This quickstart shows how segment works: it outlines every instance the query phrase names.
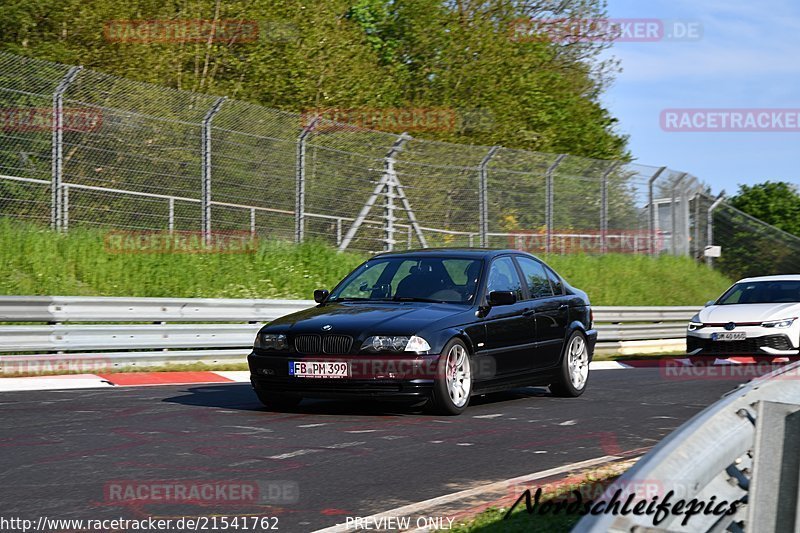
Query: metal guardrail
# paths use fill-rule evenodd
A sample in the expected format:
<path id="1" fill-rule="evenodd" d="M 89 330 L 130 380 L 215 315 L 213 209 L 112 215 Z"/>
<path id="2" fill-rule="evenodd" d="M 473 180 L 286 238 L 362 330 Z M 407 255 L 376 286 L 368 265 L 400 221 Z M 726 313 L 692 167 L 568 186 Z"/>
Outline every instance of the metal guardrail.
<path id="1" fill-rule="evenodd" d="M 573 531 L 594 533 L 639 531 L 702 532 L 718 531 L 795 532 L 800 530 L 800 417 L 800 361 L 786 366 L 740 387 L 694 417 L 663 440 L 612 485 L 599 499 L 608 502 L 616 490 L 628 488 L 631 494 L 643 487 L 655 487 L 662 503 L 667 492 L 673 491 L 672 505 L 679 501 L 713 502 L 712 509 L 722 502 L 739 503 L 733 514 L 723 515 L 702 512 L 691 517 L 687 524 L 682 524 L 686 514 L 668 512 L 656 526 L 652 514 L 639 516 L 630 513 L 625 516 L 606 514 L 583 517 Z M 639 500 L 650 500 L 655 494 L 639 494 Z"/>
<path id="2" fill-rule="evenodd" d="M 155 361 L 156 355 L 137 357 L 126 350 L 167 350 L 201 349 L 214 350 L 236 348 L 229 357 L 241 360 L 242 349 L 249 348 L 260 325 L 273 319 L 316 305 L 311 300 L 272 300 L 238 299 L 78 297 L 53 296 L 0 296 L 0 322 L 46 322 L 46 325 L 0 325 L 0 353 L 52 352 L 21 357 L 49 357 L 53 352 L 104 351 L 115 352 L 103 356 L 131 361 Z M 696 309 L 691 307 L 599 307 L 594 309 L 601 348 L 612 349 L 624 342 L 683 338 L 685 325 Z M 185 352 L 161 352 L 160 359 L 167 362 L 172 358 L 186 360 Z"/>

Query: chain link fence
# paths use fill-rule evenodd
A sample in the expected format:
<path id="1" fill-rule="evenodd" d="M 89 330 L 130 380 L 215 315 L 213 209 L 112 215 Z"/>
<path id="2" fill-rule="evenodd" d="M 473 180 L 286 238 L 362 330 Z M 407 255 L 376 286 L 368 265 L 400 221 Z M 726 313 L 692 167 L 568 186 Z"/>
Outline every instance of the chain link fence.
<path id="1" fill-rule="evenodd" d="M 339 248 L 369 252 L 433 246 L 477 246 L 521 248 L 536 253 L 588 253 L 673 254 L 702 258 L 707 245 L 720 244 L 729 251 L 717 263 L 733 274 L 798 270 L 799 240 L 714 200 L 695 176 L 666 168 L 494 147 L 481 147 L 423 140 L 222 98 L 131 81 L 82 68 L 0 53 L 0 215 L 66 231 L 78 228 L 201 232 L 240 231 L 280 240 L 321 240 Z M 778 248 L 787 252 L 774 260 L 754 262 L 737 252 L 744 246 L 754 255 Z"/>

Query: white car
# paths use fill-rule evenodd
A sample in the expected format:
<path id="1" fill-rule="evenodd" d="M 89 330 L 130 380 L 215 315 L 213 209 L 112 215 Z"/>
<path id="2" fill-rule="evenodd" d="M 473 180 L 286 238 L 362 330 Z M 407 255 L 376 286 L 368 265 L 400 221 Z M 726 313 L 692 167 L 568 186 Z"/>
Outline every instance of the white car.
<path id="1" fill-rule="evenodd" d="M 706 307 L 691 319 L 687 333 L 687 354 L 692 355 L 751 355 L 774 356 L 797 355 L 800 351 L 800 275 L 782 275 L 743 279 L 732 286 L 716 301 L 709 302 Z"/>

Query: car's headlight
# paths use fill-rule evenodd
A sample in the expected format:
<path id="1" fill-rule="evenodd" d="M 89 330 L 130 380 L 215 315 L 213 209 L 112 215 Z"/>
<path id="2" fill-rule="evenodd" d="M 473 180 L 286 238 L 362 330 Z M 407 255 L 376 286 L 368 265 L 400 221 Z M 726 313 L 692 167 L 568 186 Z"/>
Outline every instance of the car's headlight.
<path id="1" fill-rule="evenodd" d="M 372 336 L 366 339 L 362 345 L 361 350 L 374 352 L 387 351 L 392 351 L 399 352 L 403 351 L 416 352 L 423 352 L 428 351 L 432 348 L 425 339 L 415 336 Z"/>
<path id="2" fill-rule="evenodd" d="M 797 321 L 797 317 L 791 318 L 779 320 L 764 322 L 762 324 L 763 327 L 770 328 L 790 328 L 796 319 Z"/>
<path id="3" fill-rule="evenodd" d="M 263 334 L 259 333 L 256 338 L 255 344 L 255 348 L 263 350 L 269 350 L 280 351 L 288 349 L 287 337 L 283 334 L 268 334 L 270 333 Z"/>
<path id="4" fill-rule="evenodd" d="M 699 316 L 700 315 L 695 315 L 690 321 L 689 325 L 688 326 L 688 331 L 694 331 L 700 329 L 704 327 L 704 324 L 700 321 Z"/>

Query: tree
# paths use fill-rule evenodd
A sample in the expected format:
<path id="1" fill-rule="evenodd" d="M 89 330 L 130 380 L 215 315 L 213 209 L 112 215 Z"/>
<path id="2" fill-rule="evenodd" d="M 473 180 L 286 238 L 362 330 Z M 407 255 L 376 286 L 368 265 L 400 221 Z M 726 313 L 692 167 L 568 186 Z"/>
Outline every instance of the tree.
<path id="1" fill-rule="evenodd" d="M 794 235 L 800 237 L 800 191 L 796 185 L 781 181 L 767 181 L 753 186 L 741 185 L 738 194 L 727 201 L 730 205 L 752 216 Z"/>
<path id="2" fill-rule="evenodd" d="M 605 18 L 605 0 L 485 0 L 252 0 L 159 2 L 152 0 L 13 0 L 0 11 L 0 50 L 96 69 L 120 76 L 181 89 L 224 96 L 294 112 L 318 109 L 447 108 L 457 115 L 454 127 L 412 133 L 417 137 L 481 145 L 501 144 L 507 147 L 611 159 L 627 157 L 626 137 L 615 131 L 616 121 L 599 100 L 615 69 L 615 63 L 599 59 L 612 40 L 604 36 L 547 37 L 537 21 L 556 23 Z M 129 42 L 108 37 L 106 29 L 116 21 L 159 20 L 180 21 L 189 19 L 258 21 L 260 30 L 257 40 L 216 39 L 205 42 Z M 514 28 L 519 22 L 528 33 L 516 34 Z"/>

